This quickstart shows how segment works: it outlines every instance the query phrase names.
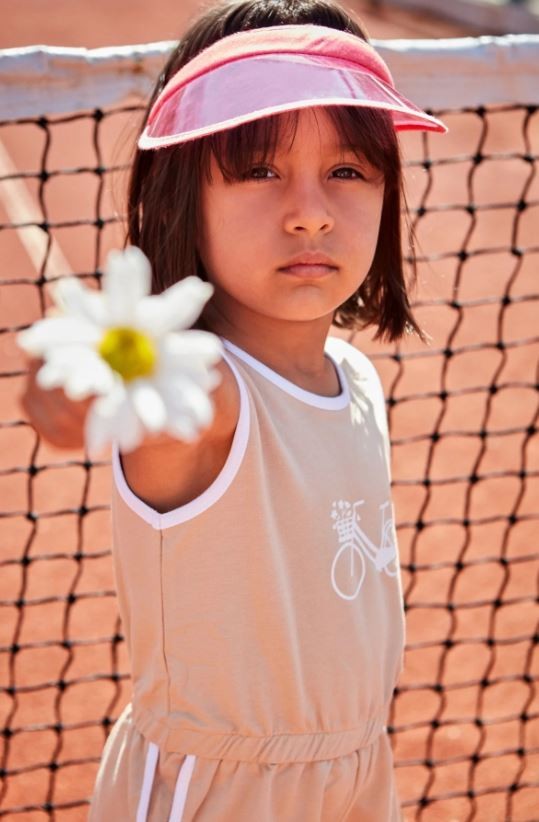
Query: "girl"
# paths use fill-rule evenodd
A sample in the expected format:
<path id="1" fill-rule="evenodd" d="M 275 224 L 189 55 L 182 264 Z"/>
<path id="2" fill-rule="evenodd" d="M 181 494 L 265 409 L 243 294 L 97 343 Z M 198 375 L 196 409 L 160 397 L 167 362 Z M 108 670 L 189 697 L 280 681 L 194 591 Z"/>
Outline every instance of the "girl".
<path id="1" fill-rule="evenodd" d="M 193 444 L 155 435 L 127 454 L 113 448 L 112 524 L 114 566 L 119 605 L 132 668 L 133 696 L 107 738 L 90 808 L 90 822 L 114 820 L 208 822 L 389 822 L 400 818 L 386 718 L 402 663 L 404 640 L 403 606 L 390 487 L 389 443 L 382 386 L 370 361 L 350 344 L 328 335 L 332 323 L 346 329 L 374 325 L 377 337 L 396 341 L 406 330 L 422 335 L 411 313 L 403 275 L 400 232 L 401 169 L 396 129 L 446 129 L 396 92 L 386 66 L 369 45 L 361 25 L 330 0 L 242 0 L 213 6 L 192 26 L 170 58 L 150 102 L 130 179 L 128 241 L 144 250 L 153 265 L 155 294 L 191 273 L 211 282 L 215 290 L 197 325 L 220 336 L 224 346 L 220 384 L 213 393 L 215 419 Z M 71 404 L 61 391 L 38 392 L 34 364 L 23 403 L 40 433 L 62 447 L 79 444 L 89 401 Z"/>

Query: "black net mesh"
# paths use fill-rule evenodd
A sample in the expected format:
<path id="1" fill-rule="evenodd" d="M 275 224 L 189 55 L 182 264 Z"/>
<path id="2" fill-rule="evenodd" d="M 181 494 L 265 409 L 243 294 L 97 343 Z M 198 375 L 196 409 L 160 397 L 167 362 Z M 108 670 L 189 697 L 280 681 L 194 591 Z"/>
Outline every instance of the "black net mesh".
<path id="1" fill-rule="evenodd" d="M 539 717 L 536 698 L 537 671 L 538 467 L 537 289 L 539 188 L 536 171 L 539 116 L 534 106 L 497 107 L 436 112 L 452 129 L 447 137 L 408 134 L 403 138 L 410 214 L 417 238 L 418 287 L 414 301 L 415 314 L 432 339 L 428 346 L 413 340 L 390 346 L 374 343 L 367 331 L 347 336 L 374 360 L 386 389 L 393 453 L 393 483 L 407 614 L 406 666 L 395 694 L 389 725 L 404 816 L 408 820 L 530 820 L 539 818 Z M 10 152 L 28 157 L 27 170 L 20 172 L 3 163 L 0 178 L 0 245 L 3 262 L 0 309 L 2 412 L 0 423 L 0 502 L 3 534 L 0 549 L 0 816 L 22 819 L 85 819 L 102 748 L 112 725 L 130 697 L 129 667 L 116 605 L 110 557 L 110 462 L 92 462 L 79 452 L 58 451 L 41 440 L 25 420 L 17 399 L 24 385 L 25 359 L 14 343 L 15 334 L 43 315 L 51 281 L 71 272 L 98 288 L 105 251 L 121 244 L 121 199 L 129 134 L 142 108 L 126 107 L 0 124 L 0 139 Z"/>

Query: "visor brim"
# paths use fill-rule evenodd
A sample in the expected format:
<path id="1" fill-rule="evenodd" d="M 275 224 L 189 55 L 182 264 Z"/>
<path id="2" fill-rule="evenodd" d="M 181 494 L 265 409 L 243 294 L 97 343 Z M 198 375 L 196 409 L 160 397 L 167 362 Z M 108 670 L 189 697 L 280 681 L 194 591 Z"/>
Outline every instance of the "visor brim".
<path id="1" fill-rule="evenodd" d="M 261 118 L 304 108 L 322 106 L 354 106 L 389 111 L 396 130 L 421 130 L 445 133 L 448 129 L 441 121 L 423 111 L 374 74 L 347 62 L 317 55 L 266 54 L 233 61 L 197 77 L 185 85 L 177 88 L 153 109 L 138 143 L 139 149 L 153 149 L 179 144 L 238 126 Z"/>

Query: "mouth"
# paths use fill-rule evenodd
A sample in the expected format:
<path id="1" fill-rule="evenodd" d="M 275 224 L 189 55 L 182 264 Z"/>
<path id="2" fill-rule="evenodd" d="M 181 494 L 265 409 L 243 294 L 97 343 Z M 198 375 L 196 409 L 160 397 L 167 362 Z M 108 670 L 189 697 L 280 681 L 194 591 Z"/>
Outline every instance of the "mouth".
<path id="1" fill-rule="evenodd" d="M 321 264 L 297 264 L 281 268 L 277 270 L 283 273 L 301 278 L 316 279 L 327 276 L 337 271 L 337 267 Z"/>

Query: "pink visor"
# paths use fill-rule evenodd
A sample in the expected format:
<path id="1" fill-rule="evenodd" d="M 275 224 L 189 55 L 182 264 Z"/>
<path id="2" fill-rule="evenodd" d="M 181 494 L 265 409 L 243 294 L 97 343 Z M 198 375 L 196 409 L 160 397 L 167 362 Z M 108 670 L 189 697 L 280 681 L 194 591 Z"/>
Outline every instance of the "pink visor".
<path id="1" fill-rule="evenodd" d="M 381 109 L 391 113 L 395 129 L 446 132 L 447 128 L 441 121 L 427 114 L 396 91 L 388 66 L 370 45 L 357 36 L 322 26 L 306 25 L 289 25 L 250 30 L 225 37 L 205 49 L 182 67 L 170 80 L 156 99 L 138 143 L 139 149 L 153 149 L 182 143 L 272 115 L 306 107 L 336 105 Z"/>

